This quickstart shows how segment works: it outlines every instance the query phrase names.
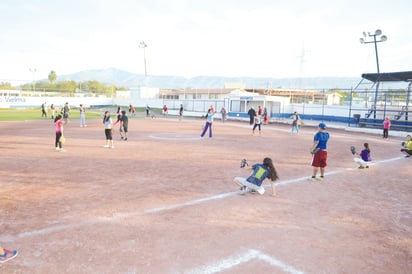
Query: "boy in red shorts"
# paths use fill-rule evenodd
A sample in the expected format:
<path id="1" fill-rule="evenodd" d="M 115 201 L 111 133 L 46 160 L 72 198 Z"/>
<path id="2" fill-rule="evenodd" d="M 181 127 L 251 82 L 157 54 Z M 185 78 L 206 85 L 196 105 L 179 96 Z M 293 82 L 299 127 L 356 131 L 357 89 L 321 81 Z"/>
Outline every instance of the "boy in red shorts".
<path id="1" fill-rule="evenodd" d="M 314 137 L 314 142 L 311 148 L 311 152 L 313 155 L 312 163 L 313 169 L 312 177 L 309 180 L 313 181 L 318 180 L 322 181 L 324 178 L 325 168 L 327 165 L 327 143 L 330 137 L 329 133 L 326 130 L 326 126 L 323 122 L 318 125 L 318 131 Z M 320 170 L 320 177 L 316 177 L 319 170 Z"/>

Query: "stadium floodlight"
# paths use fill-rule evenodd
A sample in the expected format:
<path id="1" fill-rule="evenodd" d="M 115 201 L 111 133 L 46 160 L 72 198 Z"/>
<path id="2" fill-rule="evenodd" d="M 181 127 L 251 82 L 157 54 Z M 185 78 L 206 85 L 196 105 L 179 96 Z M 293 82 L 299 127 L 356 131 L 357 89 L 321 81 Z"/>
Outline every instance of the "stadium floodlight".
<path id="1" fill-rule="evenodd" d="M 377 79 L 379 79 L 380 69 L 379 66 L 379 62 L 377 44 L 379 42 L 383 42 L 387 40 L 387 36 L 383 35 L 382 36 L 382 32 L 379 28 L 373 34 L 368 32 L 366 36 L 366 34 L 367 33 L 363 32 L 364 37 L 373 37 L 373 40 L 367 42 L 364 38 L 360 38 L 360 43 L 364 44 L 373 43 L 374 43 L 375 48 L 375 52 L 377 69 L 378 76 Z M 375 96 L 373 108 L 374 108 L 374 114 L 373 118 L 376 119 L 376 111 L 378 95 L 379 87 L 379 80 L 378 80 L 376 84 Z M 377 40 L 377 37 L 379 37 L 379 40 Z"/>
<path id="2" fill-rule="evenodd" d="M 143 41 L 141 41 L 139 45 L 139 48 L 143 48 L 144 58 L 144 65 L 145 73 L 145 77 L 147 77 L 146 59 L 146 50 L 147 44 Z"/>
<path id="3" fill-rule="evenodd" d="M 372 33 L 368 32 L 369 33 L 363 32 L 363 36 L 366 38 L 367 37 L 373 37 L 373 40 L 369 41 L 367 41 L 363 38 L 360 38 L 360 43 L 364 44 L 373 43 L 374 43 L 375 49 L 376 62 L 377 66 L 377 70 L 378 74 L 380 73 L 379 62 L 377 44 L 378 42 L 382 42 L 387 41 L 387 36 L 383 35 L 382 36 L 382 31 L 379 29 L 378 29 L 374 32 L 376 33 Z M 379 40 L 376 38 L 379 37 Z"/>

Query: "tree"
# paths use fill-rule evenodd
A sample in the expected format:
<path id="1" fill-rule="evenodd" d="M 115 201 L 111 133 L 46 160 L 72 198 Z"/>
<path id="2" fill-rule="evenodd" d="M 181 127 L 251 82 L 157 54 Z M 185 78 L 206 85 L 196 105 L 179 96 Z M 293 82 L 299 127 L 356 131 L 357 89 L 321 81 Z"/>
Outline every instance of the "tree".
<path id="1" fill-rule="evenodd" d="M 1 82 L 0 85 L 0 89 L 3 90 L 14 90 L 16 89 L 12 86 L 11 85 L 9 82 Z"/>
<path id="2" fill-rule="evenodd" d="M 48 78 L 51 84 L 54 84 L 57 78 L 57 75 L 55 71 L 53 70 L 51 71 L 50 72 L 48 76 Z"/>
<path id="3" fill-rule="evenodd" d="M 73 93 L 74 93 L 78 85 L 75 81 L 66 81 L 62 82 L 58 82 L 57 86 L 56 87 L 56 91 L 60 92 Z"/>

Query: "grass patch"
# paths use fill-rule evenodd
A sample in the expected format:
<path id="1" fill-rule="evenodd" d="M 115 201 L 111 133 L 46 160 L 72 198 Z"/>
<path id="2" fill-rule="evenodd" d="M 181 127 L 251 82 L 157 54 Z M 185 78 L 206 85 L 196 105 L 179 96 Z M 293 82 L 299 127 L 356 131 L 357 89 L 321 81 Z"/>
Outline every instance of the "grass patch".
<path id="1" fill-rule="evenodd" d="M 34 120 L 38 120 L 45 119 L 41 117 L 42 112 L 40 108 L 36 109 L 32 108 L 25 109 L 0 109 L 0 121 L 21 121 Z M 101 118 L 103 114 L 98 111 L 93 111 L 93 109 L 87 109 L 86 112 L 86 119 L 90 118 L 91 119 L 97 118 Z M 80 115 L 78 109 L 71 109 L 70 119 L 78 119 Z M 51 120 L 51 112 L 50 110 L 46 113 Z M 56 116 L 58 113 L 56 111 Z"/>

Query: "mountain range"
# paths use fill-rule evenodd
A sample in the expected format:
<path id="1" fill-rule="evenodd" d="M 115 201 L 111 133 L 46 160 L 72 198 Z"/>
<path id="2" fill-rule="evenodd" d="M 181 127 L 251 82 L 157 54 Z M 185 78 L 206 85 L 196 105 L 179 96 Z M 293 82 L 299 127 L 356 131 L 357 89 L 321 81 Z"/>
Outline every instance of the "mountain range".
<path id="1" fill-rule="evenodd" d="M 355 87 L 361 80 L 361 76 L 357 77 L 319 77 L 297 78 L 267 78 L 245 77 L 198 76 L 190 78 L 178 76 L 156 75 L 150 75 L 146 77 L 142 75 L 115 68 L 97 69 L 83 71 L 68 75 L 58 75 L 57 81 L 65 81 L 72 80 L 77 82 L 81 82 L 95 80 L 107 84 L 128 88 L 135 88 L 141 86 L 155 87 L 162 89 L 183 89 L 181 88 L 217 89 L 224 88 L 226 83 L 241 83 L 248 89 L 269 89 L 273 88 L 306 89 L 332 89 L 337 88 L 345 90 Z"/>

